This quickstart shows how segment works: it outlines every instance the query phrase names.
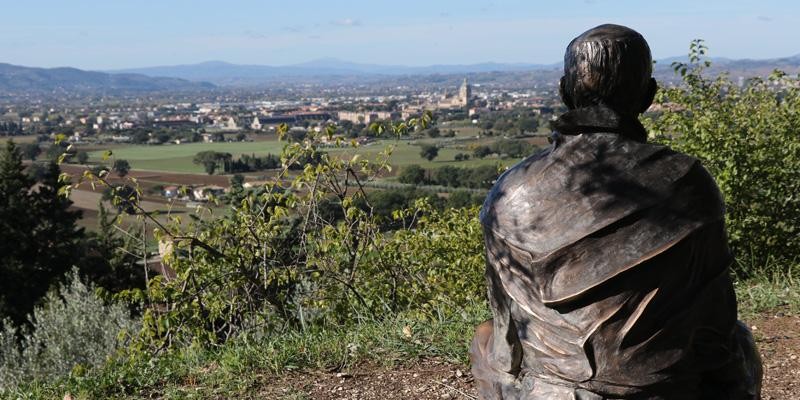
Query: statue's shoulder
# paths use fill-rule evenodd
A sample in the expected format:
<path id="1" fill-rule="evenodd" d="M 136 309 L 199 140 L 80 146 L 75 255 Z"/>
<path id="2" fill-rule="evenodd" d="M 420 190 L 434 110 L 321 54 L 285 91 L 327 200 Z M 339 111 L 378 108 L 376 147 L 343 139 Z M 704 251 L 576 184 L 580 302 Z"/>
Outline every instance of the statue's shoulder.
<path id="1" fill-rule="evenodd" d="M 534 183 L 537 179 L 537 174 L 544 169 L 550 159 L 550 156 L 556 148 L 554 144 L 524 159 L 507 170 L 502 174 L 498 178 L 485 199 L 481 212 L 482 221 L 487 215 L 488 210 L 498 206 L 506 205 L 509 193 L 515 193 Z"/>
<path id="2" fill-rule="evenodd" d="M 548 251 L 585 235 L 625 216 L 659 202 L 664 202 L 677 191 L 685 191 L 695 204 L 710 200 L 720 200 L 714 194 L 718 192 L 712 178 L 696 159 L 663 146 L 632 141 L 615 134 L 598 133 L 589 135 L 570 136 L 523 160 L 500 176 L 488 195 L 482 207 L 480 217 L 482 224 L 496 235 L 533 251 Z"/>

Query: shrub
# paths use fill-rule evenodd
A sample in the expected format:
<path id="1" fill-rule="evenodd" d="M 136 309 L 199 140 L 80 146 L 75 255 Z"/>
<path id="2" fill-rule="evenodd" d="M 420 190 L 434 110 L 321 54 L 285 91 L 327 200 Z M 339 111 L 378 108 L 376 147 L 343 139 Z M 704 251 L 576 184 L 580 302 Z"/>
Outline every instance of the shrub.
<path id="1" fill-rule="evenodd" d="M 467 304 L 482 303 L 485 299 L 485 281 L 483 273 L 485 266 L 481 225 L 478 220 L 478 207 L 454 209 L 434 210 L 423 198 L 407 210 L 395 213 L 397 218 L 405 218 L 416 213 L 418 217 L 413 229 L 400 229 L 385 237 L 378 244 L 379 252 L 372 253 L 364 260 L 362 277 L 358 286 L 362 296 L 392 314 L 400 311 L 414 313 L 423 318 L 430 317 L 433 310 L 460 313 Z"/>
<path id="2" fill-rule="evenodd" d="M 42 306 L 37 307 L 29 318 L 32 328 L 15 329 L 9 320 L 3 322 L 4 327 L 0 335 L 0 389 L 13 388 L 21 383 L 36 380 L 51 380 L 88 367 L 101 365 L 123 342 L 124 333 L 136 331 L 138 324 L 130 315 L 126 307 L 119 304 L 106 305 L 94 292 L 94 288 L 81 282 L 75 269 L 66 284 L 56 291 L 49 292 Z"/>
<path id="3" fill-rule="evenodd" d="M 123 159 L 118 159 L 113 162 L 112 169 L 120 178 L 128 174 L 130 170 L 130 165 L 128 161 Z"/>
<path id="4" fill-rule="evenodd" d="M 452 192 L 447 199 L 447 206 L 451 208 L 459 208 L 470 207 L 482 204 L 484 200 L 485 196 L 483 193 L 478 194 L 469 192 L 464 190 L 457 190 Z"/>
<path id="5" fill-rule="evenodd" d="M 731 246 L 738 257 L 753 258 L 739 265 L 782 265 L 787 267 L 800 258 L 800 147 L 798 131 L 800 124 L 800 79 L 788 77 L 777 71 L 766 80 L 754 78 L 741 87 L 722 74 L 711 80 L 702 74 L 711 63 L 704 60 L 706 48 L 701 41 L 694 41 L 691 47 L 690 62 L 686 64 L 674 64 L 675 69 L 682 75 L 684 85 L 660 90 L 655 103 L 668 111 L 644 118 L 654 140 L 699 158 L 714 177 L 724 197 L 727 209 L 726 220 Z M 737 272 L 749 275 L 741 266 Z M 769 262 L 772 257 L 778 262 Z"/>
<path id="6" fill-rule="evenodd" d="M 477 146 L 474 150 L 473 155 L 477 158 L 484 158 L 489 155 L 493 153 L 489 146 L 481 145 L 482 146 Z"/>
<path id="7" fill-rule="evenodd" d="M 425 183 L 425 170 L 416 164 L 412 164 L 402 169 L 398 177 L 398 181 L 402 183 L 409 184 L 419 185 Z"/>
<path id="8" fill-rule="evenodd" d="M 77 152 L 76 157 L 76 161 L 80 164 L 86 164 L 89 158 L 89 156 L 87 152 L 82 150 Z"/>
<path id="9" fill-rule="evenodd" d="M 437 157 L 439 152 L 439 148 L 437 146 L 428 144 L 423 144 L 421 147 L 420 156 L 426 160 L 431 161 Z"/>

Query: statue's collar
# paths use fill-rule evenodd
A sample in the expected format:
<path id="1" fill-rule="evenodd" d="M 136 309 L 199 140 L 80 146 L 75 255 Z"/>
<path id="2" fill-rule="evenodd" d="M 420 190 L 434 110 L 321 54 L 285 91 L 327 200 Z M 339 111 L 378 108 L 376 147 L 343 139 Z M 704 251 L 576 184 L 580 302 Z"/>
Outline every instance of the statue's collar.
<path id="1" fill-rule="evenodd" d="M 551 122 L 551 128 L 558 133 L 565 135 L 574 135 L 604 132 L 616 133 L 641 143 L 646 142 L 647 132 L 637 118 L 632 117 L 620 114 L 608 107 L 603 105 L 594 106 L 575 109 L 569 111 L 563 114 L 557 119 Z"/>

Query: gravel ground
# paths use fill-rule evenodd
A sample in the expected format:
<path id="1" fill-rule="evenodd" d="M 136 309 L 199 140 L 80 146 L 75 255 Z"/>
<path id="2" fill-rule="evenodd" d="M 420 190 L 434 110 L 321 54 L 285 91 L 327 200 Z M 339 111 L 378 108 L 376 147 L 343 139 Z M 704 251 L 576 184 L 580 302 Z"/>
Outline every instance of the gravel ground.
<path id="1" fill-rule="evenodd" d="M 370 400 L 415 399 L 477 399 L 477 394 L 467 367 L 436 360 L 422 360 L 414 366 L 399 366 L 389 369 L 367 364 L 356 367 L 347 372 L 311 371 L 292 373 L 266 380 L 262 389 L 263 398 L 274 399 L 310 399 L 331 400 L 335 399 Z M 764 363 L 764 377 L 762 395 L 763 400 L 775 400 L 800 399 L 800 316 L 777 312 L 762 315 L 750 321 L 746 321 L 753 331 Z"/>

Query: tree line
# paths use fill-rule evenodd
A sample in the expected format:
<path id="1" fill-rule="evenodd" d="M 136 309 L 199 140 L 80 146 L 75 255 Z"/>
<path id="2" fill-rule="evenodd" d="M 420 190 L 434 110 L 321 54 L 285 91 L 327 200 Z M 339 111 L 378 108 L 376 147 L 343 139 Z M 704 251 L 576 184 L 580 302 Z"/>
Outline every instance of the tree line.
<path id="1" fill-rule="evenodd" d="M 214 174 L 219 169 L 223 173 L 236 173 L 260 171 L 278 168 L 281 164 L 280 158 L 272 154 L 268 154 L 260 157 L 253 154 L 244 154 L 234 160 L 232 154 L 225 152 L 207 151 L 203 151 L 196 154 L 193 160 L 193 164 L 202 165 L 206 173 L 210 175 Z"/>
<path id="2" fill-rule="evenodd" d="M 402 183 L 417 185 L 437 185 L 451 187 L 478 189 L 489 189 L 500 174 L 500 167 L 496 165 L 486 165 L 474 167 L 456 167 L 448 165 L 432 169 L 425 169 L 418 165 L 412 164 L 402 169 L 399 174 L 397 180 Z"/>

